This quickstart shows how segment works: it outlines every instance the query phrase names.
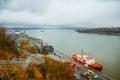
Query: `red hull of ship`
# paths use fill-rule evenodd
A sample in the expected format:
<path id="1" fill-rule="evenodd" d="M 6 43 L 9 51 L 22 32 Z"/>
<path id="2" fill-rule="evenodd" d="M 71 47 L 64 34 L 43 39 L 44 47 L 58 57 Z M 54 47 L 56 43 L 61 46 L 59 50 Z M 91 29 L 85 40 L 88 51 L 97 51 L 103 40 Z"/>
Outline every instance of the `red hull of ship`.
<path id="1" fill-rule="evenodd" d="M 92 64 L 88 64 L 88 67 L 93 68 L 93 69 L 101 71 L 103 68 L 103 66 L 98 63 L 94 63 Z"/>
<path id="2" fill-rule="evenodd" d="M 89 64 L 87 64 L 89 68 L 93 68 L 93 69 L 101 71 L 103 68 L 104 67 L 100 64 L 96 62 L 95 63 Z M 85 60 L 81 58 L 82 59 L 78 58 L 75 54 L 73 57 L 72 55 L 72 59 L 77 62 L 84 65 L 85 63 L 86 65 L 86 61 Z"/>
<path id="3" fill-rule="evenodd" d="M 81 59 L 79 59 L 75 56 L 71 57 L 74 58 L 72 59 L 81 64 L 86 64 L 86 61 L 83 59 L 79 60 Z"/>

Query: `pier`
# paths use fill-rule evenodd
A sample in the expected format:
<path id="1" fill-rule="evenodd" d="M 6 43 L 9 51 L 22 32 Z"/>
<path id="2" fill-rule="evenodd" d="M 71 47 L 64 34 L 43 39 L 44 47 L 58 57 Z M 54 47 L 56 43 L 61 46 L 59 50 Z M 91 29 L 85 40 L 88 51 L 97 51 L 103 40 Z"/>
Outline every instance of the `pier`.
<path id="1" fill-rule="evenodd" d="M 81 74 L 87 71 L 93 71 L 91 72 L 98 76 L 97 78 L 93 78 L 90 80 L 113 80 L 113 79 L 103 74 L 99 71 L 86 67 L 81 64 L 80 64 L 76 62 L 69 56 L 68 56 L 61 52 L 57 50 L 54 51 L 56 55 L 54 56 L 58 56 L 56 57 L 61 58 L 66 61 L 72 63 L 70 64 L 75 64 L 77 68 L 78 66 L 79 70 L 78 68 L 76 72 L 74 75 L 80 80 L 87 80 L 87 79 L 81 76 Z"/>
<path id="2" fill-rule="evenodd" d="M 113 80 L 100 72 L 90 68 L 84 66 L 74 61 L 71 57 L 72 56 L 69 56 L 65 54 L 58 50 L 54 49 L 54 51 L 52 50 L 49 52 L 51 52 L 48 56 L 52 57 L 51 58 L 51 59 L 59 61 L 68 62 L 72 63 L 70 64 L 74 64 L 76 65 L 75 68 L 76 69 L 75 72 L 74 77 L 75 75 L 78 79 L 79 80 L 87 80 L 87 79 L 81 76 L 81 74 L 87 71 L 93 71 L 91 72 L 98 76 L 97 78 L 93 78 L 90 80 Z M 27 58 L 14 58 L 11 60 L 1 60 L 0 63 L 0 67 L 1 67 L 7 64 L 19 65 L 26 69 L 29 65 L 29 64 L 33 62 L 37 64 L 41 64 L 46 62 L 45 61 L 44 58 L 40 58 L 40 55 L 36 54 L 38 53 L 34 54 L 33 54 L 27 51 L 25 51 L 26 57 Z M 30 39 L 30 41 L 29 45 L 32 45 L 34 46 L 39 43 L 35 41 L 40 41 L 38 40 L 37 40 L 33 38 L 34 39 Z M 44 49 L 50 51 L 49 50 L 48 46 L 47 48 L 45 47 L 46 48 Z M 39 45 L 41 45 L 40 42 Z M 44 46 L 39 46 L 42 47 Z"/>
<path id="3" fill-rule="evenodd" d="M 93 78 L 90 80 L 114 80 L 110 78 L 98 71 L 93 69 L 91 69 L 87 67 L 83 66 L 83 65 L 76 62 L 69 56 L 68 56 L 61 52 L 57 50 L 54 50 L 54 53 L 56 54 L 51 54 L 49 55 L 52 59 L 60 61 L 58 60 L 60 60 L 64 62 L 71 62 L 69 63 L 74 64 L 77 66 L 75 68 L 76 70 L 74 76 L 75 76 L 79 79 L 77 80 L 87 80 L 87 79 L 81 76 L 81 74 L 87 71 L 93 71 L 91 72 L 98 76 L 97 78 Z M 0 67 L 1 67 L 7 64 L 19 65 L 24 67 L 26 69 L 30 63 L 35 62 L 36 64 L 40 64 L 45 63 L 45 60 L 42 58 L 41 58 L 35 54 L 30 54 L 27 58 L 23 59 L 21 58 L 17 59 L 19 58 L 14 58 L 11 60 L 0 60 Z M 76 69 L 77 67 L 79 69 Z"/>

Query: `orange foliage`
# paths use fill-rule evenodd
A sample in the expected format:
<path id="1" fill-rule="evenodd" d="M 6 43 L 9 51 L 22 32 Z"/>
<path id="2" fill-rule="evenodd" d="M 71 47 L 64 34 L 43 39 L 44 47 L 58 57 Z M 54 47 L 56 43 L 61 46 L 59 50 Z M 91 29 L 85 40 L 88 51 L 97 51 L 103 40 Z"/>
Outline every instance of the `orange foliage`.
<path id="1" fill-rule="evenodd" d="M 21 44 L 25 44 L 23 45 L 29 44 L 29 39 L 27 38 L 23 39 L 21 39 Z"/>
<path id="2" fill-rule="evenodd" d="M 10 60 L 16 56 L 15 53 L 6 51 L 4 50 L 0 50 L 0 60 Z"/>
<path id="3" fill-rule="evenodd" d="M 19 52 L 19 58 L 25 58 L 25 53 L 22 49 L 20 54 Z"/>
<path id="4" fill-rule="evenodd" d="M 0 80 L 28 80 L 28 75 L 27 75 L 25 70 L 20 66 L 17 66 L 9 64 L 7 65 L 6 65 L 1 68 L 0 69 Z"/>
<path id="5" fill-rule="evenodd" d="M 35 54 L 37 52 L 37 48 L 34 46 L 28 46 L 27 49 L 28 51 Z"/>
<path id="6" fill-rule="evenodd" d="M 0 49 L 4 50 L 9 51 L 15 52 L 15 36 L 12 34 L 7 34 L 7 28 L 4 27 L 6 26 L 1 26 L 0 24 Z"/>
<path id="7" fill-rule="evenodd" d="M 28 70 L 27 70 L 29 78 L 30 79 L 41 80 L 43 78 L 41 73 L 39 69 L 36 65 L 37 64 L 32 63 L 31 65 L 30 63 Z"/>
<path id="8" fill-rule="evenodd" d="M 43 64 L 38 65 L 41 70 L 41 71 L 43 75 L 44 79 L 49 80 L 76 80 L 76 78 L 72 75 L 74 74 L 74 70 L 72 66 L 70 66 L 70 63 L 66 62 L 56 61 L 52 61 L 51 58 L 45 57 L 45 61 L 47 61 Z"/>
<path id="9" fill-rule="evenodd" d="M 21 66 L 17 66 L 11 65 L 10 64 L 2 67 L 1 69 L 0 67 L 0 80 L 19 80 L 17 79 L 21 80 L 23 79 L 24 80 L 75 80 L 77 79 L 73 76 L 74 72 L 74 68 L 73 70 L 72 66 L 70 66 L 70 63 L 66 62 L 54 61 L 50 59 L 52 58 L 44 57 L 45 59 L 45 63 L 37 65 L 35 63 L 31 63 L 28 67 L 27 70 L 23 69 Z"/>
<path id="10" fill-rule="evenodd" d="M 11 60 L 16 57 L 16 53 L 10 52 L 4 50 L 0 50 L 0 60 Z M 19 52 L 19 58 L 25 58 L 25 54 L 22 50 L 20 54 Z"/>

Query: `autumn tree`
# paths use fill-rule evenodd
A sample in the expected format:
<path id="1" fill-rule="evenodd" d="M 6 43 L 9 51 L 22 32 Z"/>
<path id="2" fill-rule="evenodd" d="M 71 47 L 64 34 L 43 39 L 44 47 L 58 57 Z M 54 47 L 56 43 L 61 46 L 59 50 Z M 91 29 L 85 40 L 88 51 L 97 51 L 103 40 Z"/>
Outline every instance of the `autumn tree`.
<path id="1" fill-rule="evenodd" d="M 15 58 L 15 41 L 14 34 L 7 33 L 8 31 L 8 29 L 3 26 L 0 25 L 0 61 L 1 59 L 5 60 L 9 60 L 13 58 L 14 56 Z"/>
<path id="2" fill-rule="evenodd" d="M 28 74 L 28 78 L 31 80 L 43 80 L 43 77 L 41 71 L 40 71 L 38 66 L 34 63 L 30 64 L 27 71 Z"/>
<path id="3" fill-rule="evenodd" d="M 29 44 L 29 39 L 27 38 L 23 38 L 25 39 L 21 39 L 21 44 L 25 45 Z"/>
<path id="4" fill-rule="evenodd" d="M 7 29 L 3 27 L 0 27 L 0 48 L 3 49 L 4 49 L 6 42 L 5 43 L 6 39 L 5 41 L 6 37 L 6 31 Z"/>
<path id="5" fill-rule="evenodd" d="M 20 46 L 21 44 L 20 48 L 26 50 L 26 48 L 29 44 L 29 39 L 27 38 L 22 38 L 24 39 L 20 39 Z"/>
<path id="6" fill-rule="evenodd" d="M 16 56 L 15 53 L 6 51 L 4 50 L 0 50 L 0 60 L 10 60 Z"/>
<path id="7" fill-rule="evenodd" d="M 28 74 L 27 76 L 26 71 L 27 70 L 23 69 L 23 67 L 17 65 L 13 65 L 10 64 L 6 65 L 1 68 L 0 69 L 0 80 L 28 80 Z"/>
<path id="8" fill-rule="evenodd" d="M 15 38 L 14 34 L 11 34 L 7 33 L 7 31 L 8 29 L 4 27 L 0 27 L 0 49 L 10 51 L 15 52 Z"/>
<path id="9" fill-rule="evenodd" d="M 45 63 L 44 64 L 40 64 L 38 65 L 43 76 L 45 80 L 76 80 L 76 78 L 74 76 L 74 70 L 72 66 L 70 66 L 70 63 L 66 62 L 58 61 L 54 61 L 50 58 L 49 57 L 45 57 Z"/>
<path id="10" fill-rule="evenodd" d="M 31 63 L 26 70 L 22 67 L 17 65 L 13 65 L 9 64 L 4 66 L 1 68 L 0 69 L 0 80 L 19 80 L 17 79 L 22 80 L 77 80 L 74 76 L 74 70 L 72 66 L 71 67 L 69 62 L 54 61 L 50 58 L 48 57 L 44 57 L 45 61 L 46 62 L 42 64 L 38 64 L 38 65 L 34 63 Z"/>
<path id="11" fill-rule="evenodd" d="M 5 41 L 6 39 L 5 43 L 6 41 L 6 49 L 5 50 L 15 53 L 15 44 L 16 46 L 15 41 L 15 35 L 13 34 L 9 34 L 7 35 Z"/>
<path id="12" fill-rule="evenodd" d="M 34 54 L 37 52 L 37 47 L 36 47 L 32 45 L 31 46 L 27 46 L 26 49 L 28 51 Z"/>

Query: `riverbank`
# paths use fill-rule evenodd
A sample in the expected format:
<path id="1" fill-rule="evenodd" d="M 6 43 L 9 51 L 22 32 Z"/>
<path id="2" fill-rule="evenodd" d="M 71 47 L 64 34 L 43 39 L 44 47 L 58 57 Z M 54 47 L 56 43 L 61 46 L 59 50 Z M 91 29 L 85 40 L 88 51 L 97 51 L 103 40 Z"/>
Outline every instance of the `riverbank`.
<path id="1" fill-rule="evenodd" d="M 79 33 L 72 30 L 60 29 L 44 29 L 44 32 L 41 32 L 41 30 L 27 30 L 25 31 L 29 34 L 28 35 L 39 39 L 43 39 L 46 42 L 53 45 L 53 47 L 59 51 L 63 52 L 66 55 L 70 56 L 70 57 L 75 54 L 79 54 L 81 51 L 81 49 L 85 49 L 83 50 L 87 53 L 91 53 L 92 56 L 95 57 L 96 61 L 97 61 L 102 64 L 104 68 L 102 72 L 104 74 L 105 74 L 110 77 L 114 79 L 115 80 L 119 80 L 119 70 L 118 72 L 120 63 L 119 60 L 119 56 L 120 48 L 119 50 L 120 44 L 119 42 L 120 38 L 119 36 L 105 35 L 90 34 L 84 33 L 86 34 L 82 33 Z M 108 56 L 109 54 L 109 58 Z"/>
<path id="2" fill-rule="evenodd" d="M 88 28 L 80 29 L 76 29 L 74 30 L 80 33 L 85 33 L 92 34 L 96 34 L 107 35 L 111 35 L 120 36 L 120 27 L 112 28 L 113 27 L 109 28 L 92 28 L 86 29 Z"/>
<path id="3" fill-rule="evenodd" d="M 54 55 L 52 51 L 48 49 L 49 47 L 49 45 L 45 43 L 42 39 L 32 38 L 34 37 L 25 36 L 26 34 L 22 36 L 20 36 L 21 32 L 20 31 L 19 34 L 17 30 L 17 35 L 15 34 L 11 34 L 16 36 L 16 38 L 14 38 L 16 43 L 15 42 L 16 54 L 18 55 L 14 56 L 11 60 L 6 60 L 6 57 L 4 60 L 0 60 L 0 80 L 7 80 L 12 79 L 19 80 L 17 79 L 30 80 L 34 80 L 32 79 L 39 80 L 68 80 L 76 80 L 76 77 L 74 75 L 74 69 L 71 65 L 70 67 L 70 63 L 65 61 L 61 61 L 61 58 L 58 57 Z M 19 56 L 21 53 L 21 51 L 24 51 L 24 55 L 26 55 L 22 58 L 19 57 Z M 0 54 L 2 55 L 1 52 Z M 7 55 L 8 56 L 11 54 Z M 18 74 L 21 73 L 23 74 Z M 4 49 L 4 46 L 3 47 Z"/>
<path id="4" fill-rule="evenodd" d="M 31 45 L 34 45 L 34 43 L 32 43 L 38 41 L 39 39 L 36 39 L 34 40 L 34 38 L 30 39 L 32 42 L 30 42 L 31 43 Z M 58 57 L 58 60 L 59 60 L 59 57 Z M 60 60 L 62 59 L 60 58 Z M 57 48 L 54 48 L 57 49 Z M 66 49 L 66 50 L 68 50 Z M 36 55 L 36 56 L 38 56 Z M 23 61 L 25 61 L 23 60 Z M 41 38 L 40 39 L 41 39 Z M 60 50 L 61 51 L 61 50 Z M 32 59 L 33 60 L 33 59 Z"/>
<path id="5" fill-rule="evenodd" d="M 73 64 L 77 66 L 74 67 L 75 71 L 77 67 L 77 72 L 76 70 L 74 75 L 80 80 L 88 80 L 86 78 L 81 76 L 80 74 L 91 71 L 93 74 L 99 76 L 96 78 L 91 78 L 91 80 L 112 80 L 112 79 L 105 75 L 100 72 L 93 69 L 91 69 L 82 65 L 78 63 L 74 62 L 74 60 L 71 60 L 73 59 L 69 56 L 68 56 L 60 51 L 59 51 L 55 49 L 54 50 L 55 55 L 50 55 L 52 54 L 48 55 L 51 59 L 52 59 L 56 61 L 70 62 L 73 66 Z M 37 39 L 33 37 L 33 38 L 30 39 L 35 40 L 34 43 L 36 40 L 40 40 L 38 39 Z"/>

